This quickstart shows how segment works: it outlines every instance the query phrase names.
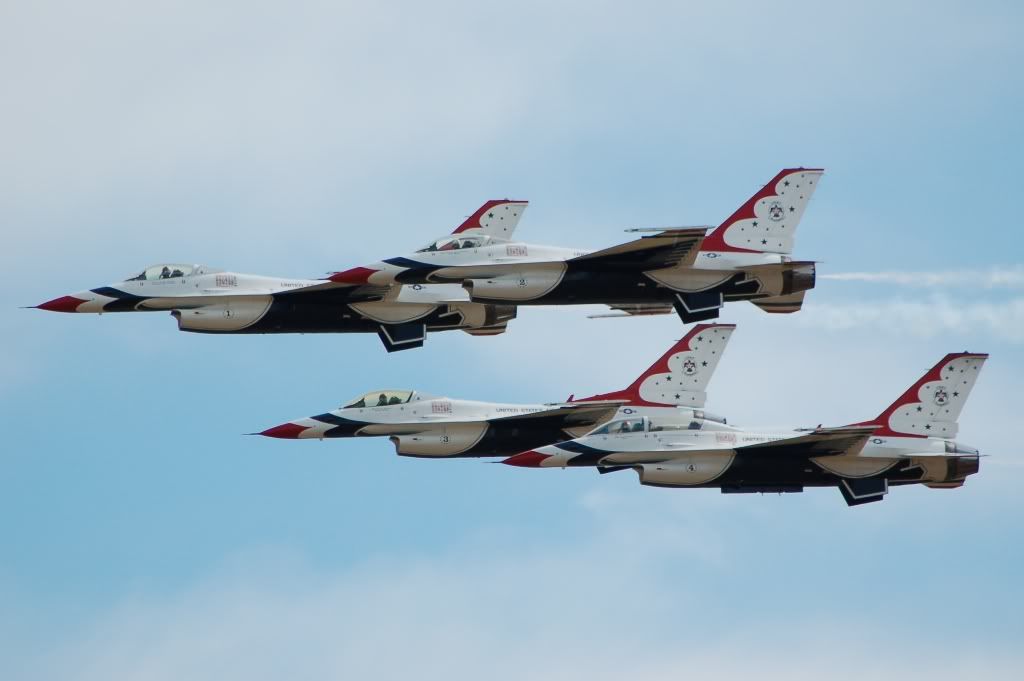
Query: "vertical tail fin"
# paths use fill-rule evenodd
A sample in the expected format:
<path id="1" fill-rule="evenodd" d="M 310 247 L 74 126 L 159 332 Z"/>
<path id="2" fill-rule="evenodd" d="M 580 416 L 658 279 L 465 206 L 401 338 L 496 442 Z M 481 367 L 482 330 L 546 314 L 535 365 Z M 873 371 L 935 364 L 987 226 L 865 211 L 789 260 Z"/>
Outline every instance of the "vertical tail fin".
<path id="1" fill-rule="evenodd" d="M 877 435 L 904 437 L 932 437 L 951 438 L 956 436 L 958 428 L 957 420 L 981 369 L 989 355 L 963 352 L 948 354 L 916 382 L 898 399 L 887 408 L 874 420 L 854 425 L 878 425 Z"/>
<path id="2" fill-rule="evenodd" d="M 528 201 L 504 200 L 489 200 L 453 231 L 453 235 L 468 232 L 475 234 L 483 234 L 502 239 L 510 239 L 515 230 L 522 215 L 528 205 Z"/>
<path id="3" fill-rule="evenodd" d="M 756 299 L 751 301 L 754 305 L 771 314 L 780 314 L 798 312 L 802 307 L 806 291 L 797 291 L 799 292 L 789 294 L 760 299 Z"/>
<path id="4" fill-rule="evenodd" d="M 661 357 L 624 390 L 594 396 L 577 401 L 624 399 L 632 406 L 683 406 L 702 409 L 706 400 L 706 388 L 735 327 L 730 324 L 698 324 L 684 338 L 677 342 Z"/>
<path id="5" fill-rule="evenodd" d="M 795 168 L 783 170 L 703 240 L 702 250 L 714 252 L 757 252 L 783 254 L 792 254 L 796 229 L 807 205 L 824 171 L 820 169 Z"/>

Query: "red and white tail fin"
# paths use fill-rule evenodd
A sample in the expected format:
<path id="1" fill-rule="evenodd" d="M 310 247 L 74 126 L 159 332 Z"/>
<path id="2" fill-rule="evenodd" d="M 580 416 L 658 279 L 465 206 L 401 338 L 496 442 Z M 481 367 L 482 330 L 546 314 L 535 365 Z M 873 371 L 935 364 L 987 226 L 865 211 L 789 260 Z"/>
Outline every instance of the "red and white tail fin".
<path id="1" fill-rule="evenodd" d="M 988 354 L 965 353 L 949 353 L 874 420 L 854 425 L 878 425 L 875 435 L 903 437 L 931 437 L 952 438 L 956 436 L 958 428 L 957 420 Z"/>
<path id="2" fill-rule="evenodd" d="M 610 400 L 626 400 L 631 406 L 683 406 L 702 409 L 706 400 L 706 388 L 735 327 L 730 324 L 697 324 L 684 338 L 677 342 L 626 389 L 607 394 L 597 395 L 577 401 Z"/>
<path id="3" fill-rule="evenodd" d="M 823 169 L 784 169 L 703 240 L 702 252 L 747 252 L 789 254 L 793 252 L 795 232 L 806 207 L 817 186 Z"/>
<path id="4" fill-rule="evenodd" d="M 511 239 L 521 217 L 528 205 L 527 201 L 504 200 L 489 200 L 453 231 L 453 234 L 469 233 L 474 234 L 482 234 L 501 239 Z"/>

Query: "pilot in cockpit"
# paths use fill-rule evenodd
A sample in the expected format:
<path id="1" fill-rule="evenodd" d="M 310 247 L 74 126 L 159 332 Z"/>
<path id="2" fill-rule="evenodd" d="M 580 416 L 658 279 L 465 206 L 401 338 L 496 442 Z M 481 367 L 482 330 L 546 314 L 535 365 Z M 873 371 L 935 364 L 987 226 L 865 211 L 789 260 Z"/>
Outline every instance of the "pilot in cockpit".
<path id="1" fill-rule="evenodd" d="M 387 396 L 383 393 L 381 393 L 378 402 L 376 406 L 386 406 L 388 405 L 388 401 Z"/>
<path id="2" fill-rule="evenodd" d="M 171 274 L 170 268 L 164 265 L 160 274 L 160 279 L 166 279 L 170 278 Z"/>

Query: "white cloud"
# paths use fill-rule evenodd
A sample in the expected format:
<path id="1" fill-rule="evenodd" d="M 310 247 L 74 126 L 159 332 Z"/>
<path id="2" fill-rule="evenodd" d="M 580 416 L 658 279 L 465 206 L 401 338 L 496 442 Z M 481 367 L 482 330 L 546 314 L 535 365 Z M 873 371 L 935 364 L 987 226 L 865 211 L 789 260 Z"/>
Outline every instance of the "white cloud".
<path id="1" fill-rule="evenodd" d="M 560 225 L 539 201 L 524 237 L 553 243 L 600 245 L 592 226 L 618 201 L 629 225 L 641 209 L 618 197 L 637 164 L 649 167 L 637 180 L 677 197 L 681 174 L 718 163 L 707 175 L 727 178 L 780 153 L 822 155 L 856 168 L 840 147 L 804 145 L 805 140 L 868 139 L 903 115 L 925 136 L 951 119 L 918 114 L 938 103 L 946 116 L 998 104 L 978 85 L 1016 69 L 1014 22 L 962 7 L 922 14 L 914 3 L 833 8 L 783 7 L 769 19 L 753 2 L 726 10 L 677 4 L 541 3 L 514 11 L 471 2 L 416 5 L 295 3 L 274 11 L 248 3 L 8 3 L 0 12 L 0 77 L 6 96 L 0 205 L 8 226 L 1 260 L 10 279 L 48 291 L 16 302 L 23 305 L 99 283 L 174 252 L 240 268 L 257 253 L 298 276 L 326 250 L 338 268 L 420 244 L 452 207 L 495 186 L 517 188 L 535 174 L 548 200 L 579 204 L 578 214 Z M 583 501 L 608 527 L 598 538 L 556 547 L 467 547 L 427 557 L 388 554 L 344 570 L 319 570 L 295 561 L 257 570 L 268 556 L 242 556 L 235 566 L 168 593 L 129 596 L 33 663 L 36 678 L 574 678 L 782 677 L 862 678 L 866 668 L 909 678 L 1012 677 L 1022 660 L 991 647 L 934 660 L 907 652 L 903 632 L 873 633 L 847 621 L 806 618 L 804 627 L 725 597 L 723 606 L 742 613 L 724 636 L 708 634 L 703 625 L 722 605 L 684 570 L 668 576 L 658 569 L 669 558 L 686 558 L 695 566 L 726 567 L 734 555 L 721 526 L 767 512 L 757 499 L 743 499 L 750 510 L 714 517 L 724 503 L 713 493 L 664 494 L 625 515 L 607 477 Z M 945 299 L 834 305 L 812 294 L 804 313 L 779 319 L 742 305 L 729 307 L 725 321 L 745 320 L 708 405 L 748 423 L 756 416 L 793 423 L 868 409 L 915 377 L 906 346 L 877 362 L 869 358 L 883 343 L 858 345 L 873 336 L 961 336 L 967 323 L 1016 343 L 1024 332 L 1022 300 L 963 307 Z M 523 310 L 507 336 L 493 339 L 431 338 L 432 348 L 378 365 L 389 377 L 403 376 L 399 367 L 431 366 L 449 394 L 484 399 L 555 398 L 622 387 L 685 331 L 674 316 L 647 320 L 585 320 L 585 309 Z M 30 382 L 50 351 L 84 355 L 67 318 L 47 321 L 66 345 L 43 345 L 34 312 L 18 311 L 4 329 L 24 337 L 0 366 L 7 393 Z M 155 357 L 175 332 L 165 325 L 138 342 L 141 319 L 109 319 L 126 342 Z M 1013 422 L 1012 404 L 993 398 L 987 430 L 976 426 L 986 409 L 972 410 L 972 432 L 1005 439 L 1004 452 L 1014 452 L 1005 424 Z M 282 346 L 205 338 L 173 343 L 210 357 L 227 347 L 266 352 Z M 300 375 L 288 400 L 313 385 L 353 378 L 334 365 L 322 376 Z M 90 535 L 100 549 L 133 541 L 113 527 Z M 671 218 L 701 220 L 681 195 Z M 0 633 L 19 629 L 16 611 L 0 611 Z M 1014 391 L 1009 370 L 1001 390 L 979 389 L 978 401 Z M 336 338 L 330 358 L 359 345 L 354 338 Z M 580 165 L 611 168 L 600 187 Z M 861 380 L 864 360 L 883 385 Z M 713 191 L 707 178 L 690 186 L 691 193 Z M 928 40 L 906 41 L 908 26 Z M 29 517 L 18 503 L 8 516 Z"/>
<path id="2" fill-rule="evenodd" d="M 206 254 L 254 252 L 281 258 L 282 244 L 267 235 L 302 228 L 310 250 L 334 245 L 341 228 L 377 245 L 391 242 L 383 202 L 399 204 L 395 217 L 419 219 L 461 191 L 478 198 L 475 176 L 514 190 L 551 165 L 560 190 L 582 204 L 589 197 L 559 175 L 580 175 L 565 160 L 579 160 L 579 149 L 599 149 L 611 135 L 646 149 L 654 140 L 697 167 L 737 146 L 736 129 L 747 128 L 752 97 L 773 99 L 762 125 L 783 137 L 807 115 L 853 115 L 861 128 L 868 117 L 890 118 L 876 103 L 924 90 L 946 91 L 952 73 L 999 75 L 1001 51 L 1015 45 L 1009 25 L 973 11 L 946 10 L 922 18 L 916 8 L 883 3 L 874 9 L 783 7 L 766 23 L 756 3 L 742 3 L 730 11 L 684 3 L 525 3 L 512 14 L 480 3 L 376 4 L 308 2 L 255 9 L 250 4 L 78 2 L 7 3 L 0 24 L 0 80 L 8 97 L 0 139 L 8 162 L 0 167 L 5 213 L 13 225 L 5 251 L 33 251 L 41 236 L 62 244 L 66 253 L 107 253 L 111 242 L 127 249 L 142 233 L 157 249 L 202 244 Z M 771 95 L 761 63 L 800 65 L 799 81 L 816 85 Z M 904 21 L 929 35 L 955 35 L 959 50 L 949 50 L 946 41 L 906 43 Z M 457 178 L 438 192 L 429 185 L 433 175 Z M 580 234 L 601 216 L 594 208 L 580 223 Z M 860 36 L 869 34 L 877 48 L 865 55 Z M 979 100 L 964 95 L 946 107 Z"/>
<path id="3" fill-rule="evenodd" d="M 798 612 L 783 593 L 772 596 L 790 604 L 776 615 L 761 613 L 738 619 L 714 611 L 723 594 L 707 587 L 702 570 L 744 574 L 757 566 L 736 567 L 737 548 L 720 544 L 709 555 L 705 548 L 723 528 L 709 526 L 705 516 L 720 507 L 718 495 L 691 491 L 682 503 L 679 494 L 650 494 L 640 506 L 607 491 L 603 484 L 582 502 L 604 528 L 591 538 L 559 545 L 523 546 L 498 528 L 476 543 L 431 556 L 377 557 L 343 571 L 321 572 L 292 556 L 269 553 L 237 556 L 232 565 L 172 594 L 128 597 L 63 643 L 49 647 L 27 678 L 75 678 L 82 681 L 130 678 L 138 681 L 309 678 L 438 679 L 678 679 L 682 669 L 689 677 L 818 679 L 824 666 L 835 679 L 862 679 L 865 665 L 894 678 L 958 679 L 970 672 L 975 678 L 1016 678 L 1022 655 L 970 637 L 957 646 L 957 656 L 907 656 L 904 647 L 933 634 L 901 631 L 897 623 Z M 749 498 L 733 506 L 732 522 L 765 528 L 779 520 L 741 509 L 771 503 L 770 499 Z"/>
<path id="4" fill-rule="evenodd" d="M 958 300 L 938 296 L 923 300 L 883 300 L 852 303 L 830 302 L 813 302 L 806 305 L 801 313 L 796 316 L 799 324 L 833 330 L 881 330 L 886 333 L 915 338 L 931 338 L 947 334 L 988 335 L 1000 341 L 1015 343 L 1024 342 L 1024 298 L 985 302 Z"/>
<path id="5" fill-rule="evenodd" d="M 935 272 L 897 271 L 871 272 L 856 272 L 825 274 L 819 275 L 819 279 L 841 281 L 848 281 L 893 284 L 907 286 L 928 288 L 958 286 L 969 286 L 989 289 L 996 288 L 1017 288 L 1024 287 L 1024 264 L 1014 266 L 994 266 L 988 269 L 939 271 Z"/>

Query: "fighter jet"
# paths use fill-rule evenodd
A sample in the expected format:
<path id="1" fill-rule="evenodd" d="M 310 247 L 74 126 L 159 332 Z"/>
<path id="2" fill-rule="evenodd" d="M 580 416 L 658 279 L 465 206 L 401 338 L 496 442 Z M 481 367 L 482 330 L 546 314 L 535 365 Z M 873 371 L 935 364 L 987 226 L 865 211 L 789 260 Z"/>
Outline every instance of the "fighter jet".
<path id="1" fill-rule="evenodd" d="M 356 398 L 335 411 L 278 425 L 258 434 L 282 439 L 316 439 L 373 436 L 388 436 L 399 455 L 421 457 L 461 457 L 506 456 L 529 447 L 537 447 L 584 434 L 598 424 L 619 416 L 634 418 L 653 413 L 660 421 L 689 424 L 693 419 L 725 423 L 723 418 L 704 412 L 705 389 L 734 328 L 733 325 L 697 325 L 625 390 L 559 403 L 529 405 L 477 402 L 433 396 L 411 390 L 375 390 Z"/>
<path id="2" fill-rule="evenodd" d="M 606 304 L 616 311 L 607 316 L 666 314 L 674 309 L 685 323 L 714 319 L 726 301 L 748 300 L 769 313 L 792 313 L 801 308 L 805 292 L 815 286 L 815 263 L 792 260 L 795 231 L 824 171 L 820 169 L 784 169 L 709 235 L 706 227 L 628 230 L 649 233 L 629 242 L 596 251 L 535 245 L 511 240 L 511 234 L 495 233 L 458 234 L 439 239 L 410 254 L 333 274 L 333 281 L 383 286 L 398 283 L 456 283 L 465 288 L 474 303 L 536 305 Z"/>
<path id="3" fill-rule="evenodd" d="M 789 432 L 747 431 L 720 422 L 696 419 L 684 426 L 652 416 L 622 418 L 603 425 L 583 437 L 514 455 L 502 463 L 525 467 L 596 467 L 601 472 L 635 469 L 641 484 L 664 487 L 717 487 L 724 493 L 802 492 L 805 487 L 837 487 L 850 507 L 882 500 L 890 487 L 920 483 L 932 488 L 956 488 L 979 469 L 979 449 L 955 441 L 958 429 L 957 420 L 988 354 L 956 353 L 947 355 L 874 419 L 842 427 L 805 429 Z"/>
<path id="4" fill-rule="evenodd" d="M 458 329 L 473 335 L 503 334 L 509 321 L 517 316 L 515 304 L 474 302 L 458 284 L 372 285 L 359 280 L 289 279 L 237 273 L 197 264 L 164 264 L 151 266 L 121 282 L 56 298 L 35 307 L 48 311 L 88 313 L 143 311 L 169 311 L 177 319 L 179 330 L 206 333 L 333 333 L 376 332 L 389 352 L 423 346 L 427 332 Z M 467 234 L 499 238 L 510 237 L 527 205 L 526 201 L 493 200 L 486 203 L 452 232 L 455 239 Z"/>

